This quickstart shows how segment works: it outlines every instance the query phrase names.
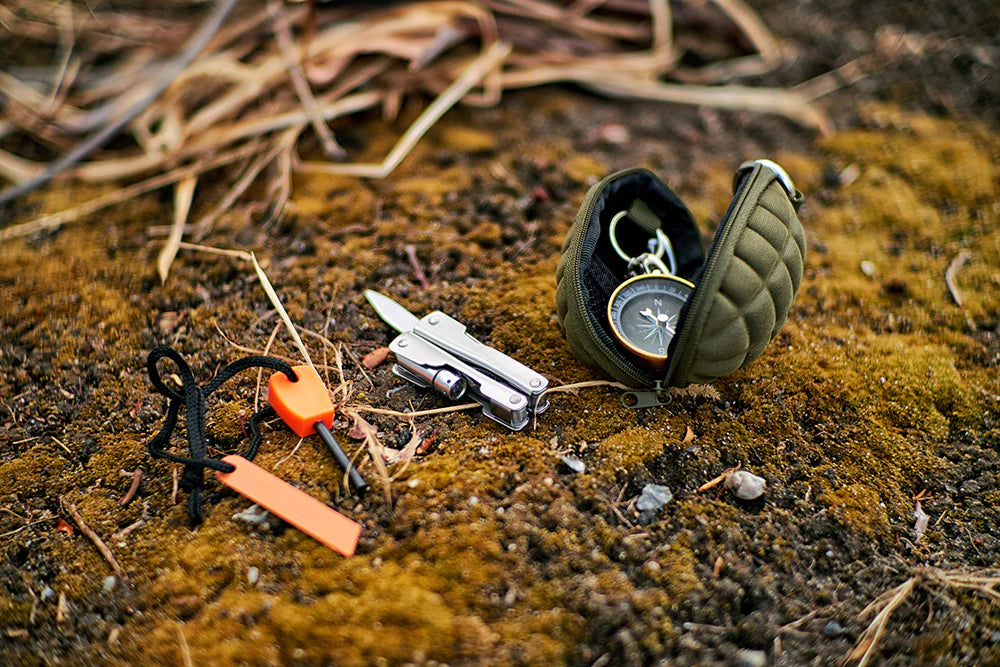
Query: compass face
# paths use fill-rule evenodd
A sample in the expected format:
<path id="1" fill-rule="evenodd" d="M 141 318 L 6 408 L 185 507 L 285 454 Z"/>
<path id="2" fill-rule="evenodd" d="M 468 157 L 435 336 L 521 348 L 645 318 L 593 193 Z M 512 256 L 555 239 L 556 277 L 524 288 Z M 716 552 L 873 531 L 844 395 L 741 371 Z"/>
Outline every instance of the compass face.
<path id="1" fill-rule="evenodd" d="M 648 362 L 663 364 L 666 360 L 668 347 L 675 334 L 681 309 L 694 289 L 694 284 L 677 276 L 655 275 L 643 275 L 630 279 L 619 286 L 612 296 L 607 309 L 612 330 L 619 342 Z"/>

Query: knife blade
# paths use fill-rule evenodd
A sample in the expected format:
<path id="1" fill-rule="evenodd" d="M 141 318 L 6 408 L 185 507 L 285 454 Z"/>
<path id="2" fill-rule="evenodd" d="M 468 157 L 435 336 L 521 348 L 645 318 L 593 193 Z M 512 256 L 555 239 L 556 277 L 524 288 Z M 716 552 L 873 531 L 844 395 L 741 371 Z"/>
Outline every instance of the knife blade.
<path id="1" fill-rule="evenodd" d="M 386 323 L 401 333 L 412 331 L 420 320 L 404 307 L 392 299 L 374 290 L 365 290 L 365 297 L 376 312 Z"/>

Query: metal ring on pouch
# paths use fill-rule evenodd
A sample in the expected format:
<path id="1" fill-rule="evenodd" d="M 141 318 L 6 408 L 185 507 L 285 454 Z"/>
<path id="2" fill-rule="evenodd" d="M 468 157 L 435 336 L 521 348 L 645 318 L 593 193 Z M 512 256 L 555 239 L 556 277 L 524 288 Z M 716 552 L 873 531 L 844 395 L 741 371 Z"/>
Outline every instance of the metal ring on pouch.
<path id="1" fill-rule="evenodd" d="M 670 240 L 662 230 L 658 228 L 654 233 L 657 244 L 657 251 L 648 253 L 658 260 L 666 253 L 669 264 L 669 275 L 676 275 L 676 261 Z M 619 220 L 628 214 L 628 210 L 622 210 L 615 215 L 612 219 L 609 228 L 609 236 L 613 248 L 620 258 L 630 263 L 637 259 L 627 255 L 619 245 L 616 235 L 616 230 Z"/>

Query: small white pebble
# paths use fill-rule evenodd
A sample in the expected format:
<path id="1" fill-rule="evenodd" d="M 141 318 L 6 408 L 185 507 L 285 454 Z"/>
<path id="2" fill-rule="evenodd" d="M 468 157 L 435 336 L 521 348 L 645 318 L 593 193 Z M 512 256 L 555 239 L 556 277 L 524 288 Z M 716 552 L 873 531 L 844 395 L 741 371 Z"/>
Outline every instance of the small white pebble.
<path id="1" fill-rule="evenodd" d="M 412 478 L 407 481 L 407 487 L 411 489 L 415 488 L 417 487 L 419 483 L 419 479 L 415 478 Z"/>
<path id="2" fill-rule="evenodd" d="M 108 575 L 103 581 L 102 588 L 103 593 L 110 593 L 116 585 L 116 578 L 112 575 Z"/>
<path id="3" fill-rule="evenodd" d="M 259 578 L 259 569 L 255 566 L 251 566 L 247 572 L 247 579 L 248 583 L 252 586 L 256 584 Z"/>
<path id="4" fill-rule="evenodd" d="M 870 277 L 874 277 L 876 273 L 876 267 L 874 263 L 870 261 L 866 260 L 860 263 L 860 269 L 866 276 Z"/>
<path id="5" fill-rule="evenodd" d="M 861 170 L 857 164 L 852 163 L 845 168 L 839 175 L 839 180 L 842 186 L 847 186 L 854 182 L 861 174 Z"/>
<path id="6" fill-rule="evenodd" d="M 733 490 L 737 497 L 744 500 L 752 500 L 761 496 L 764 492 L 766 488 L 766 483 L 765 479 L 744 470 L 737 470 L 728 476 L 726 480 L 726 484 L 729 489 Z"/>
<path id="7" fill-rule="evenodd" d="M 479 500 L 477 496 L 471 496 L 468 501 L 470 506 L 471 505 L 473 506 L 478 504 Z"/>
<path id="8" fill-rule="evenodd" d="M 549 477 L 545 477 L 543 480 L 543 484 L 547 487 L 552 487 L 554 483 L 554 482 L 553 478 Z"/>
<path id="9" fill-rule="evenodd" d="M 602 142 L 615 145 L 623 145 L 630 141 L 630 134 L 628 129 L 621 124 L 607 124 L 598 129 L 598 137 Z"/>

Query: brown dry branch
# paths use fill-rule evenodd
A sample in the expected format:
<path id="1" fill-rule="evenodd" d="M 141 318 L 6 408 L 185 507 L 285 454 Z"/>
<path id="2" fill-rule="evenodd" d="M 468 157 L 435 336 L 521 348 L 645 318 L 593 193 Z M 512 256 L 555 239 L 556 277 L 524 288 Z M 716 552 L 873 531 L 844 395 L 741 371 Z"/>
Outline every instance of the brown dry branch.
<path id="1" fill-rule="evenodd" d="M 116 503 L 121 507 L 125 507 L 133 500 L 139 488 L 143 474 L 143 470 L 141 467 L 137 467 L 133 473 L 122 473 L 133 478 L 128 491 Z"/>
<path id="2" fill-rule="evenodd" d="M 71 517 L 80 529 L 96 547 L 102 556 L 108 563 L 116 575 L 121 578 L 125 578 L 125 574 L 110 550 L 101 538 L 89 526 L 84 520 L 75 506 L 63 497 L 59 497 L 60 503 L 63 508 Z"/>
<path id="3" fill-rule="evenodd" d="M 741 468 L 741 463 L 736 466 L 728 469 L 718 476 L 700 486 L 697 490 L 699 493 L 713 488 L 724 482 L 728 477 Z"/>
<path id="4" fill-rule="evenodd" d="M 10 32 L 36 40 L 55 54 L 48 69 L 6 63 L 0 75 L 0 92 L 6 103 L 0 114 L 0 134 L 11 147 L 35 143 L 52 156 L 41 163 L 11 152 L 0 150 L 0 176 L 14 183 L 0 197 L 11 199 L 54 177 L 123 185 L 120 189 L 76 207 L 0 230 L 0 242 L 51 229 L 166 185 L 184 182 L 178 189 L 178 219 L 186 183 L 224 166 L 234 184 L 218 204 L 193 226 L 176 224 L 159 264 L 166 267 L 181 235 L 204 238 L 221 212 L 241 206 L 270 211 L 266 219 L 280 218 L 290 202 L 293 172 L 319 172 L 375 178 L 387 177 L 427 131 L 455 104 L 496 105 L 504 89 L 572 82 L 607 95 L 776 113 L 825 132 L 830 120 L 811 103 L 815 96 L 849 83 L 853 76 L 830 78 L 802 89 L 741 86 L 738 80 L 774 70 L 783 60 L 781 45 L 758 14 L 742 0 L 685 1 L 680 23 L 666 0 L 644 2 L 524 0 L 405 2 L 388 5 L 285 6 L 277 0 L 247 0 L 224 22 L 236 0 L 219 0 L 210 8 L 194 0 L 137 0 L 127 9 L 72 0 L 16 0 L 0 8 L 0 19 Z M 429 94 L 436 96 L 380 163 L 333 163 L 306 159 L 317 143 L 328 156 L 343 156 L 328 123 L 378 107 L 391 118 L 405 99 Z M 689 52 L 708 64 L 694 70 L 679 64 Z M 234 164 L 254 155 L 239 179 L 233 179 Z M 253 202 L 264 191 L 270 206 Z M 264 189 L 250 187 L 264 177 L 268 182 Z M 100 150 L 113 137 L 116 150 Z"/>

